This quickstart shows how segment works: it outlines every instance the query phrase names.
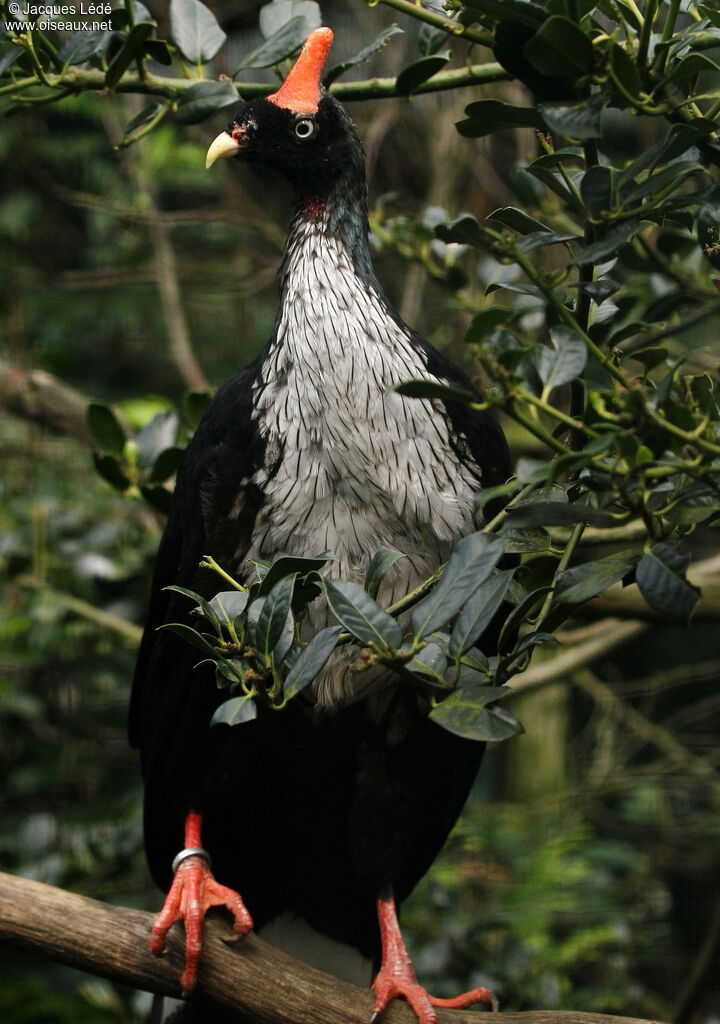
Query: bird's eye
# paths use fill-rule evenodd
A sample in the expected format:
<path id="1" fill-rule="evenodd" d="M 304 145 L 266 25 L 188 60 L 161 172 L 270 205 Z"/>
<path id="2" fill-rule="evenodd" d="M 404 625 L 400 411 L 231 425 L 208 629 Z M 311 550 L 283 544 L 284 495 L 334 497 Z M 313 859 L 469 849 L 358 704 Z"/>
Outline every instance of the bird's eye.
<path id="1" fill-rule="evenodd" d="M 295 122 L 294 131 L 297 138 L 303 141 L 309 139 L 315 134 L 316 128 L 314 121 L 309 118 L 301 118 Z"/>

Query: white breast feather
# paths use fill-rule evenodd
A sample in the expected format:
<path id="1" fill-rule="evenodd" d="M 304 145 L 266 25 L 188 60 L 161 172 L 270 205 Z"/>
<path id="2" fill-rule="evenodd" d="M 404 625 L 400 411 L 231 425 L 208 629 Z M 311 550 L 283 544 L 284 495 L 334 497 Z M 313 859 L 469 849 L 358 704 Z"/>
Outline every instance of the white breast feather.
<path id="1" fill-rule="evenodd" d="M 254 413 L 261 435 L 282 451 L 281 461 L 271 480 L 260 470 L 253 481 L 264 488 L 266 512 L 257 520 L 247 558 L 272 558 L 284 553 L 310 557 L 328 549 L 337 556 L 327 569 L 330 576 L 362 582 L 371 555 L 382 545 L 407 554 L 385 578 L 378 600 L 385 606 L 415 586 L 447 558 L 453 542 L 475 529 L 474 496 L 480 485 L 480 474 L 459 461 L 449 441 L 449 424 L 438 403 L 402 397 L 387 389 L 411 378 L 439 381 L 426 368 L 406 333 L 388 318 L 377 295 L 358 279 L 340 242 L 323 234 L 315 222 L 306 222 L 303 235 L 292 250 L 284 284 L 283 318 L 254 394 Z M 348 702 L 382 685 L 383 676 L 348 672 L 351 652 L 335 655 L 314 685 L 316 703 L 325 706 Z M 328 625 L 327 609 L 318 607 L 309 618 L 308 633 Z"/>

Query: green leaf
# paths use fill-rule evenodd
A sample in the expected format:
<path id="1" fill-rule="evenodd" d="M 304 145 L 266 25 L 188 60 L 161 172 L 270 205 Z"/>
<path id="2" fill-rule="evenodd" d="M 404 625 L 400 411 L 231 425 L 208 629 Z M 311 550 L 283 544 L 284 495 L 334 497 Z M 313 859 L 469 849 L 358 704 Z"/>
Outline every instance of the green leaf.
<path id="1" fill-rule="evenodd" d="M 161 485 L 153 484 L 140 485 L 140 492 L 145 501 L 156 511 L 166 516 L 169 515 L 172 505 L 172 493 L 167 489 Z"/>
<path id="2" fill-rule="evenodd" d="M 307 37 L 306 21 L 304 17 L 297 16 L 290 19 L 260 45 L 245 56 L 236 69 L 234 76 L 246 68 L 262 68 L 274 66 L 294 54 L 302 45 Z"/>
<path id="3" fill-rule="evenodd" d="M 295 17 L 300 17 L 305 20 L 306 28 L 306 36 L 322 25 L 322 18 L 319 5 L 315 0 L 273 0 L 260 8 L 259 25 L 264 38 L 268 38 L 280 29 L 286 22 Z"/>
<path id="4" fill-rule="evenodd" d="M 709 71 L 715 73 L 720 72 L 720 66 L 713 60 L 704 54 L 700 53 L 691 53 L 684 57 L 673 66 L 671 71 L 666 81 L 671 82 L 694 76 L 700 73 Z"/>
<path id="5" fill-rule="evenodd" d="M 615 43 L 611 49 L 610 58 L 610 67 L 613 75 L 628 94 L 634 98 L 639 98 L 642 85 L 636 62 L 628 53 L 622 45 Z M 619 107 L 624 108 L 627 103 L 626 97 L 619 90 L 613 98 Z M 615 86 L 613 92 L 617 91 Z"/>
<path id="6" fill-rule="evenodd" d="M 154 24 L 142 22 L 133 26 L 129 31 L 121 48 L 115 55 L 110 63 L 105 76 L 105 86 L 111 90 L 119 81 L 126 70 L 134 60 L 142 55 L 145 42 L 154 33 Z"/>
<path id="7" fill-rule="evenodd" d="M 532 217 L 523 211 L 513 207 L 495 209 L 488 217 L 489 220 L 495 220 L 522 235 L 526 235 L 541 232 L 550 232 L 551 228 Z"/>
<path id="8" fill-rule="evenodd" d="M 561 163 L 565 164 L 567 160 L 575 160 L 577 155 L 573 152 L 565 149 L 536 158 L 527 168 L 528 173 L 540 181 L 569 205 L 571 209 L 580 214 L 584 213 L 581 203 L 567 185 L 564 180 L 555 169 Z"/>
<path id="9" fill-rule="evenodd" d="M 720 10 L 709 5 L 700 3 L 697 6 L 702 15 L 710 21 L 715 27 L 720 28 Z"/>
<path id="10" fill-rule="evenodd" d="M 23 50 L 20 46 L 12 45 L 0 56 L 0 76 L 2 76 L 23 53 Z"/>
<path id="11" fill-rule="evenodd" d="M 220 27 L 212 11 L 198 0 L 170 0 L 170 18 L 172 38 L 185 57 L 193 64 L 204 64 L 212 59 L 226 40 L 226 34 Z"/>
<path id="12" fill-rule="evenodd" d="M 551 538 L 548 532 L 542 528 L 530 529 L 517 529 L 506 527 L 500 531 L 504 541 L 506 554 L 515 554 L 536 553 L 548 550 L 551 545 Z"/>
<path id="13" fill-rule="evenodd" d="M 619 290 L 620 286 L 618 282 L 608 278 L 602 278 L 595 281 L 581 282 L 577 282 L 574 286 L 578 291 L 588 295 L 595 303 L 599 304 Z"/>
<path id="14" fill-rule="evenodd" d="M 155 483 L 161 483 L 167 480 L 176 473 L 181 461 L 184 449 L 177 447 L 169 447 L 160 453 L 153 464 L 149 479 Z"/>
<path id="15" fill-rule="evenodd" d="M 498 651 L 504 651 L 506 647 L 506 641 L 511 640 L 513 641 L 520 626 L 527 616 L 531 615 L 552 589 L 548 585 L 536 589 L 525 595 L 508 616 L 501 630 L 498 642 Z"/>
<path id="16" fill-rule="evenodd" d="M 604 591 L 610 586 L 626 577 L 633 570 L 638 560 L 638 555 L 630 551 L 622 551 L 604 558 L 572 567 L 559 574 L 556 581 L 556 599 L 565 604 L 580 604 L 593 598 Z"/>
<path id="17" fill-rule="evenodd" d="M 465 341 L 472 344 L 481 343 L 486 336 L 491 333 L 498 327 L 508 322 L 516 315 L 516 311 L 509 307 L 495 306 L 490 306 L 480 310 L 474 315 L 465 337 Z"/>
<path id="18" fill-rule="evenodd" d="M 701 164 L 694 160 L 677 160 L 653 171 L 646 176 L 643 181 L 639 182 L 624 195 L 624 203 L 628 206 L 637 205 L 643 198 L 650 197 L 667 188 L 677 188 L 689 177 L 704 170 Z"/>
<path id="19" fill-rule="evenodd" d="M 144 44 L 144 52 L 147 57 L 165 66 L 171 66 L 173 58 L 172 53 L 166 40 L 150 39 Z"/>
<path id="20" fill-rule="evenodd" d="M 470 245 L 477 248 L 484 249 L 492 248 L 495 243 L 487 234 L 474 216 L 467 214 L 463 214 L 454 220 L 446 224 L 440 224 L 436 226 L 435 231 L 436 236 L 443 241 Z"/>
<path id="21" fill-rule="evenodd" d="M 650 347 L 631 353 L 630 358 L 639 362 L 643 365 L 646 373 L 666 362 L 669 354 L 668 349 L 660 347 Z"/>
<path id="22" fill-rule="evenodd" d="M 335 648 L 337 639 L 342 629 L 342 626 L 331 626 L 318 632 L 301 652 L 287 676 L 284 685 L 284 697 L 289 700 L 294 697 L 313 681 L 324 666 Z"/>
<path id="23" fill-rule="evenodd" d="M 406 667 L 415 674 L 433 681 L 443 686 L 447 686 L 444 674 L 447 668 L 448 660 L 440 645 L 431 641 L 416 655 L 408 662 Z"/>
<path id="24" fill-rule="evenodd" d="M 457 131 L 465 137 L 474 138 L 482 137 L 503 129 L 519 127 L 529 127 L 540 129 L 544 127 L 542 119 L 536 107 L 521 107 L 496 100 L 480 100 L 469 104 L 465 109 L 466 119 L 456 123 Z"/>
<path id="25" fill-rule="evenodd" d="M 215 665 L 215 682 L 218 689 L 223 689 L 235 686 L 245 680 L 249 665 L 244 659 L 238 658 L 232 658 L 220 657 L 216 659 L 206 659 L 194 667 L 198 669 L 199 665 L 210 663 Z"/>
<path id="26" fill-rule="evenodd" d="M 593 63 L 593 48 L 591 40 L 576 23 L 565 17 L 553 16 L 545 21 L 533 37 L 527 41 L 523 49 L 525 57 L 535 69 L 548 76 L 573 81 L 579 76 L 590 71 Z"/>
<path id="27" fill-rule="evenodd" d="M 329 607 L 336 618 L 353 636 L 366 643 L 373 643 L 385 650 L 400 648 L 402 642 L 402 633 L 396 621 L 370 597 L 362 587 L 350 581 L 333 581 L 324 579 L 323 584 Z"/>
<path id="28" fill-rule="evenodd" d="M 695 605 L 701 596 L 701 591 L 686 579 L 686 569 L 690 558 L 679 551 L 676 546 L 668 542 L 659 542 L 643 555 L 636 570 L 636 581 L 647 603 L 656 611 L 670 620 L 686 624 L 689 622 Z"/>
<path id="29" fill-rule="evenodd" d="M 516 493 L 520 489 L 521 483 L 516 479 L 511 479 L 505 483 L 481 489 L 475 496 L 475 507 L 478 509 L 482 508 L 489 503 L 498 499 L 508 497 Z M 543 463 L 544 470 L 542 478 L 543 480 L 547 471 L 547 464 Z"/>
<path id="30" fill-rule="evenodd" d="M 610 257 L 616 255 L 622 247 L 630 241 L 641 230 L 640 220 L 624 221 L 624 223 L 610 231 L 605 238 L 581 248 L 575 255 L 572 261 L 572 265 L 593 264 L 602 263 Z"/>
<path id="31" fill-rule="evenodd" d="M 192 590 L 176 585 L 170 585 L 163 588 L 164 590 L 178 593 L 194 601 L 196 606 L 193 610 L 192 614 L 198 614 L 204 616 L 212 625 L 218 633 L 220 632 L 221 620 L 215 610 L 207 600 L 200 594 Z"/>
<path id="32" fill-rule="evenodd" d="M 165 410 L 156 414 L 152 419 L 135 437 L 135 442 L 139 451 L 139 465 L 144 468 L 152 465 L 161 453 L 174 445 L 177 437 L 179 425 L 179 418 L 173 410 Z"/>
<path id="33" fill-rule="evenodd" d="M 573 233 L 565 233 L 563 234 L 550 231 L 538 231 L 524 236 L 517 244 L 521 252 L 528 253 L 532 252 L 539 248 L 547 246 L 565 243 L 578 240 L 578 236 Z"/>
<path id="34" fill-rule="evenodd" d="M 402 396 L 419 399 L 439 399 L 445 401 L 457 401 L 468 403 L 480 401 L 478 396 L 467 390 L 436 382 L 419 380 L 411 380 L 400 384 L 391 389 Z"/>
<path id="35" fill-rule="evenodd" d="M 245 611 L 248 603 L 249 597 L 248 591 L 231 590 L 218 593 L 208 603 L 208 608 L 222 621 L 229 623 L 233 623 L 235 619 Z"/>
<path id="36" fill-rule="evenodd" d="M 411 624 L 415 636 L 421 638 L 450 621 L 465 603 L 470 596 L 488 577 L 502 556 L 503 544 L 501 539 L 478 531 L 462 539 L 453 549 L 441 579 L 431 592 L 413 610 Z"/>
<path id="37" fill-rule="evenodd" d="M 323 80 L 326 88 L 347 71 L 364 62 L 384 47 L 392 36 L 404 33 L 398 25 L 394 24 L 384 29 L 365 46 L 351 57 L 333 66 L 325 75 Z M 443 38 L 446 33 L 442 33 Z"/>
<path id="38" fill-rule="evenodd" d="M 95 468 L 99 475 L 114 488 L 121 492 L 125 492 L 131 485 L 131 481 L 126 475 L 119 460 L 111 455 L 94 453 L 93 458 Z"/>
<path id="39" fill-rule="evenodd" d="M 262 582 L 257 592 L 258 596 L 267 594 L 278 581 L 294 573 L 300 579 L 320 570 L 335 557 L 329 552 L 324 552 L 314 557 L 304 557 L 283 555 L 274 560 L 263 577 Z"/>
<path id="40" fill-rule="evenodd" d="M 508 518 L 514 527 L 523 526 L 531 527 L 544 526 L 570 526 L 579 523 L 586 523 L 600 527 L 614 527 L 623 521 L 612 515 L 586 505 L 550 501 L 521 503 L 508 509 Z"/>
<path id="41" fill-rule="evenodd" d="M 118 418 L 109 406 L 101 403 L 91 402 L 88 406 L 86 415 L 88 428 L 102 450 L 118 456 L 122 455 L 124 451 L 126 440 L 125 432 Z"/>
<path id="42" fill-rule="evenodd" d="M 472 0 L 472 4 L 464 6 L 466 11 L 470 16 L 475 16 L 477 20 L 483 20 L 483 16 L 489 16 L 494 19 L 526 25 L 535 29 L 542 23 L 546 16 L 546 11 L 541 5 L 523 0 Z"/>
<path id="43" fill-rule="evenodd" d="M 192 429 L 196 428 L 209 406 L 212 399 L 212 395 L 205 391 L 190 391 L 184 396 L 183 403 L 183 409 L 184 417 L 188 424 Z"/>
<path id="44" fill-rule="evenodd" d="M 421 58 L 404 68 L 396 78 L 395 87 L 397 94 L 403 96 L 409 96 L 422 84 L 443 68 L 448 62 L 452 52 L 448 50 L 441 53 Z"/>
<path id="45" fill-rule="evenodd" d="M 110 17 L 111 28 L 115 31 L 123 31 L 130 26 L 130 16 L 126 7 L 117 7 L 112 10 Z M 145 22 L 153 25 L 157 24 L 147 7 L 138 0 L 132 0 L 131 6 L 132 10 L 132 24 L 136 24 Z"/>
<path id="46" fill-rule="evenodd" d="M 294 585 L 298 574 L 292 574 L 281 579 L 274 585 L 264 600 L 255 629 L 256 645 L 261 652 L 268 660 L 283 634 L 290 611 Z"/>
<path id="47" fill-rule="evenodd" d="M 206 653 L 216 656 L 217 652 L 215 647 L 205 636 L 186 624 L 180 623 L 167 623 L 158 627 L 158 632 L 165 631 L 169 631 L 179 636 L 190 644 Z"/>
<path id="48" fill-rule="evenodd" d="M 467 692 L 463 690 L 452 694 L 435 707 L 429 717 L 446 730 L 465 738 L 478 741 L 498 742 L 523 733 L 524 729 L 514 715 L 502 708 L 484 707 L 483 702 L 487 696 L 489 701 L 495 699 L 507 689 L 503 687 L 478 687 Z M 484 694 L 485 689 L 492 691 L 492 696 Z"/>
<path id="49" fill-rule="evenodd" d="M 162 107 L 162 103 L 152 102 L 144 107 L 136 116 L 131 119 L 125 127 L 124 132 L 126 136 L 136 129 L 151 121 Z"/>
<path id="50" fill-rule="evenodd" d="M 594 138 L 598 138 L 602 135 L 601 124 L 601 117 L 604 101 L 604 97 L 600 96 L 583 102 L 570 104 L 566 103 L 542 103 L 539 108 L 546 125 L 550 130 L 570 139 L 582 141 Z"/>
<path id="51" fill-rule="evenodd" d="M 210 724 L 212 726 L 223 724 L 233 726 L 254 720 L 257 716 L 257 708 L 254 700 L 247 695 L 238 697 L 232 698 L 219 706 L 213 715 Z"/>
<path id="52" fill-rule="evenodd" d="M 459 613 L 449 641 L 449 654 L 455 658 L 465 653 L 480 638 L 504 600 L 508 588 L 513 577 L 513 570 L 507 570 L 492 576 L 479 586 L 469 598 Z"/>
<path id="53" fill-rule="evenodd" d="M 229 106 L 238 104 L 238 91 L 230 81 L 200 81 L 187 89 L 179 100 L 176 111 L 176 119 L 184 124 L 198 123 L 212 114 Z"/>
<path id="54" fill-rule="evenodd" d="M 402 553 L 392 549 L 380 548 L 373 556 L 366 573 L 364 584 L 365 591 L 374 599 L 377 597 L 382 580 L 386 574 L 395 563 L 406 556 Z"/>
<path id="55" fill-rule="evenodd" d="M 583 372 L 587 359 L 587 349 L 583 338 L 572 328 L 566 325 L 559 325 L 549 332 L 555 349 L 539 346 L 535 349 L 535 361 L 538 373 L 543 384 L 543 397 L 546 398 L 555 388 L 566 384 L 575 379 Z"/>

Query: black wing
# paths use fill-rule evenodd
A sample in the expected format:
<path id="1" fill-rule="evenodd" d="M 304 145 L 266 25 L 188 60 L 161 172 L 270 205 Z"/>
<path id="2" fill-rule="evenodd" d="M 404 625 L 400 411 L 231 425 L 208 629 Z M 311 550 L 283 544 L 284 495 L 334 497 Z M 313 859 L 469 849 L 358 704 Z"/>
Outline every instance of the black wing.
<path id="1" fill-rule="evenodd" d="M 178 476 L 170 515 L 157 555 L 148 616 L 134 675 L 129 716 L 129 742 L 140 749 L 146 792 L 146 825 L 156 837 L 169 831 L 168 844 L 178 847 L 178 831 L 200 779 L 210 716 L 222 698 L 212 681 L 204 680 L 194 667 L 203 654 L 170 631 L 157 631 L 166 622 L 183 622 L 197 626 L 198 622 L 188 617 L 193 605 L 188 598 L 164 588 L 176 584 L 212 597 L 221 588 L 216 573 L 198 568 L 203 556 L 210 554 L 231 573 L 243 563 L 263 496 L 252 482 L 253 473 L 264 461 L 264 446 L 252 417 L 252 386 L 258 367 L 257 360 L 223 385 L 217 393 L 185 453 Z M 152 844 L 151 838 L 147 846 L 154 874 Z"/>

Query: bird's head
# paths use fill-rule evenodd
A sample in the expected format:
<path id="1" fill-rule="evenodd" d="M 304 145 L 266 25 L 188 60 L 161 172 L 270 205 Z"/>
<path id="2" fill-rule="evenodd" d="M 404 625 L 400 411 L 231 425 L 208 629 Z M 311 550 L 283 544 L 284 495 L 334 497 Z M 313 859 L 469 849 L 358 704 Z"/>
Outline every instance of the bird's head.
<path id="1" fill-rule="evenodd" d="M 319 28 L 311 33 L 295 63 L 280 89 L 272 95 L 251 100 L 236 112 L 232 123 L 211 143 L 205 163 L 208 168 L 219 158 L 230 157 L 260 162 L 283 172 L 300 191 L 313 192 L 332 186 L 357 159 L 361 146 L 354 126 L 340 104 L 325 93 L 321 76 L 334 35 L 329 28 Z"/>

